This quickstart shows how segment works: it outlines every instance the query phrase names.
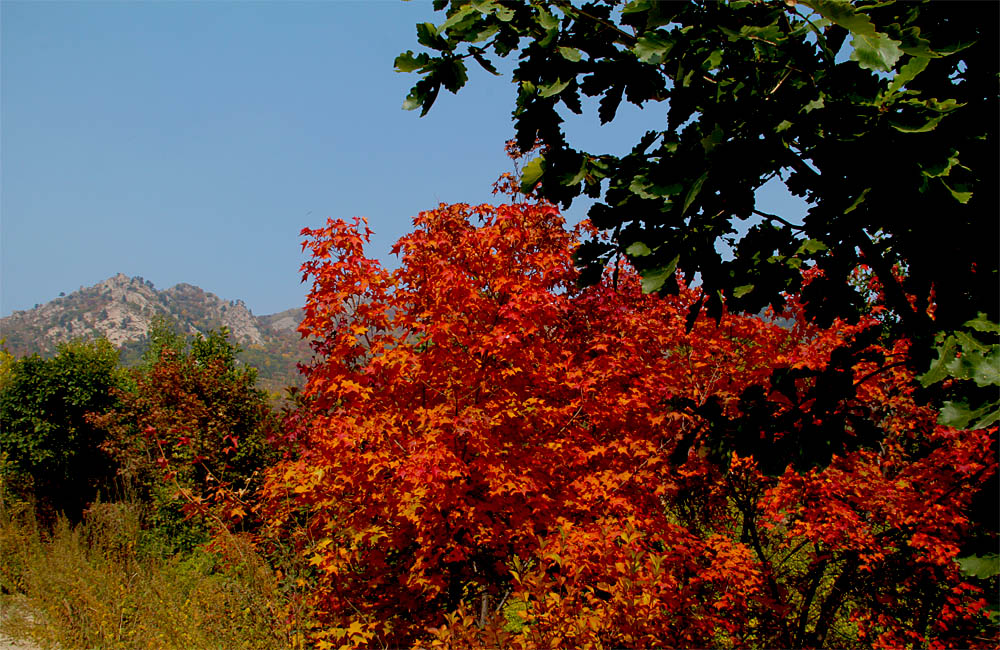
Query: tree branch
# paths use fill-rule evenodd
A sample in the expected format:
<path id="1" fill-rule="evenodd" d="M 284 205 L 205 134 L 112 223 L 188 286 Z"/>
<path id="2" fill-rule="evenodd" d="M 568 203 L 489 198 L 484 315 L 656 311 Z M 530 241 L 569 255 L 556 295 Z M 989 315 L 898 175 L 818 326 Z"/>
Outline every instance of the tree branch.
<path id="1" fill-rule="evenodd" d="M 907 335 L 912 337 L 915 333 L 932 331 L 932 323 L 930 317 L 920 313 L 912 307 L 888 260 L 877 249 L 875 243 L 863 229 L 856 240 L 857 244 L 863 255 L 865 263 L 869 265 L 882 285 L 883 295 L 888 305 L 899 317 L 903 323 Z"/>
<path id="2" fill-rule="evenodd" d="M 767 213 L 754 209 L 752 213 L 770 220 L 779 222 L 787 227 L 801 232 L 805 230 L 805 226 L 800 226 L 792 223 L 779 216 Z"/>
<path id="3" fill-rule="evenodd" d="M 815 647 L 823 647 L 830 627 L 837 611 L 840 607 L 857 570 L 858 560 L 856 554 L 852 553 L 848 557 L 843 570 L 834 583 L 829 594 L 822 605 L 815 629 L 808 640 L 803 638 L 804 644 L 798 644 L 802 647 L 810 646 Z"/>
<path id="4" fill-rule="evenodd" d="M 883 372 L 894 367 L 905 366 L 907 362 L 903 361 L 899 361 L 881 367 L 875 370 L 858 380 L 854 382 L 854 386 L 858 386 L 866 381 Z"/>
<path id="5" fill-rule="evenodd" d="M 793 645 L 795 647 L 805 647 L 804 642 L 805 631 L 808 621 L 808 615 L 819 584 L 821 581 L 828 563 L 828 558 L 823 558 L 813 566 L 810 572 L 811 578 L 800 609 Z"/>
<path id="6" fill-rule="evenodd" d="M 612 30 L 627 42 L 621 44 L 631 47 L 637 43 L 637 37 L 624 31 L 613 23 L 592 14 L 574 6 L 568 2 L 556 0 L 553 4 L 563 10 L 567 15 L 583 17 Z"/>

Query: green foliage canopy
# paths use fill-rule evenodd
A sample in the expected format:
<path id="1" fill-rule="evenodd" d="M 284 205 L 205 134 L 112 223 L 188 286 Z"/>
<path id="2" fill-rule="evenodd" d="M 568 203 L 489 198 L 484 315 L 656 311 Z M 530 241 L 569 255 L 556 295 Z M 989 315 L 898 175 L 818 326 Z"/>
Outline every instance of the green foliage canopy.
<path id="1" fill-rule="evenodd" d="M 117 404 L 112 389 L 122 384 L 117 352 L 106 339 L 92 342 L 74 342 L 62 344 L 54 357 L 47 359 L 34 355 L 13 361 L 0 392 L 0 446 L 13 470 L 32 479 L 36 496 L 46 505 L 75 519 L 96 495 L 99 488 L 107 486 L 114 469 L 100 449 L 105 433 L 91 421 L 91 414 L 104 413 Z"/>
<path id="2" fill-rule="evenodd" d="M 455 93 L 466 83 L 468 59 L 496 74 L 495 59 L 517 53 L 515 116 L 518 146 L 525 151 L 540 141 L 544 153 L 524 170 L 521 186 L 565 207 L 582 194 L 598 199 L 589 214 L 595 226 L 613 232 L 613 243 L 590 242 L 577 254 L 591 281 L 618 256 L 626 256 L 643 273 L 645 290 L 672 290 L 674 269 L 699 274 L 708 292 L 707 310 L 718 315 L 724 295 L 731 309 L 753 312 L 783 302 L 782 292 L 801 289 L 801 267 L 816 264 L 823 275 L 804 289 L 808 316 L 825 325 L 837 317 L 853 318 L 866 307 L 849 280 L 859 264 L 868 266 L 881 283 L 897 330 L 917 341 L 915 363 L 926 367 L 935 330 L 953 331 L 981 312 L 998 321 L 998 149 L 997 4 L 824 0 L 694 3 L 540 0 L 514 4 L 483 0 L 436 0 L 435 9 L 447 11 L 444 23 L 417 25 L 418 42 L 429 51 L 399 55 L 396 70 L 421 74 L 403 106 L 428 112 L 441 87 Z M 662 128 L 647 132 L 625 156 L 576 150 L 560 128 L 564 113 L 591 110 L 581 97 L 595 98 L 601 123 L 613 122 L 622 100 L 664 115 Z M 776 177 L 811 206 L 803 221 L 758 210 L 754 192 Z M 736 252 L 730 260 L 716 249 L 724 241 Z M 926 313 L 931 300 L 937 304 L 936 321 Z"/>

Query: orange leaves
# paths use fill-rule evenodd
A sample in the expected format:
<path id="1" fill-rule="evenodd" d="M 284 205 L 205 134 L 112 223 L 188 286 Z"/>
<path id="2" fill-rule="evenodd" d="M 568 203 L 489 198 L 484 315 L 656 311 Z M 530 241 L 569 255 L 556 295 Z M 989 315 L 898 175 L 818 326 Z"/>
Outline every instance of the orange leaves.
<path id="1" fill-rule="evenodd" d="M 544 647 L 554 642 L 558 647 L 694 647 L 724 643 L 728 619 L 738 620 L 739 594 L 755 593 L 762 583 L 748 550 L 720 537 L 710 539 L 706 545 L 678 527 L 666 525 L 653 535 L 636 520 L 615 521 L 604 517 L 589 526 L 565 526 L 545 540 L 538 553 L 539 565 L 518 578 L 517 603 L 521 603 L 525 627 L 507 643 L 514 647 Z M 707 565 L 701 565 L 702 558 L 709 558 Z"/>
<path id="2" fill-rule="evenodd" d="M 947 572 L 961 534 L 970 489 L 996 466 L 974 454 L 989 443 L 986 433 L 959 434 L 933 426 L 933 413 L 916 405 L 905 370 L 881 366 L 878 359 L 905 354 L 905 344 L 873 353 L 831 378 L 819 374 L 870 322 L 821 330 L 805 322 L 793 296 L 786 328 L 760 317 L 723 313 L 718 323 L 698 318 L 686 329 L 688 311 L 701 295 L 680 281 L 674 296 L 642 295 L 637 275 L 623 264 L 616 277 L 586 289 L 577 288 L 572 253 L 578 242 L 551 205 L 528 203 L 502 206 L 442 205 L 415 218 L 415 231 L 396 244 L 400 267 L 389 272 L 362 251 L 369 233 L 360 223 L 329 222 L 323 229 L 306 231 L 314 258 L 303 267 L 313 284 L 302 332 L 316 337 L 321 360 L 309 371 L 300 461 L 271 473 L 264 507 L 280 525 L 294 526 L 302 550 L 313 559 L 318 581 L 310 597 L 321 622 L 341 635 L 324 642 L 394 646 L 423 643 L 429 630 L 440 647 L 689 647 L 805 644 L 820 608 L 813 597 L 826 599 L 825 611 L 857 611 L 873 605 L 856 594 L 862 578 L 920 590 L 924 577 L 905 584 L 905 567 Z M 858 385 L 855 401 L 841 406 L 886 434 L 881 447 L 834 453 L 823 469 L 766 473 L 766 459 L 732 449 L 783 450 L 799 441 L 813 445 L 823 418 L 821 380 Z M 833 600 L 835 582 L 854 598 L 849 608 Z M 510 626 L 504 612 L 513 606 L 522 625 Z M 380 621 L 381 627 L 350 628 L 361 621 Z"/>
<path id="3" fill-rule="evenodd" d="M 844 458 L 835 458 L 830 467 L 801 474 L 788 470 L 761 502 L 768 517 L 788 531 L 789 539 L 804 538 L 834 549 L 850 550 L 870 559 L 861 564 L 871 570 L 874 562 L 883 558 L 886 530 L 893 531 L 896 541 L 925 551 L 920 557 L 932 564 L 943 564 L 957 553 L 966 519 L 960 513 L 989 465 L 989 460 L 963 464 L 960 459 L 966 454 L 967 444 L 977 444 L 971 439 L 980 438 L 979 444 L 986 444 L 989 436 L 979 432 L 966 432 L 960 437 L 932 424 L 933 415 L 923 414 L 925 434 L 937 447 L 930 457 L 903 462 L 899 447 L 887 445 L 882 453 L 856 452 Z"/>
<path id="4" fill-rule="evenodd" d="M 317 650 L 350 650 L 356 648 L 366 647 L 378 634 L 378 625 L 372 622 L 364 623 L 358 620 L 354 620 L 344 627 L 335 627 L 314 632 L 312 636 Z"/>

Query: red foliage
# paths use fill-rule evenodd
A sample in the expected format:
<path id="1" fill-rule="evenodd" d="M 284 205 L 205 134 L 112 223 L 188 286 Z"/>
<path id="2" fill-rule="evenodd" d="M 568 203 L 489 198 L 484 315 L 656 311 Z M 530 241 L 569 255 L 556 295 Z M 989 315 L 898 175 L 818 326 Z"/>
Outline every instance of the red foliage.
<path id="1" fill-rule="evenodd" d="M 953 559 L 968 525 L 964 513 L 972 494 L 997 465 L 987 452 L 991 433 L 948 430 L 934 424 L 935 414 L 913 401 L 913 379 L 903 367 L 863 362 L 853 367 L 857 405 L 884 434 L 878 447 L 837 453 L 827 467 L 767 477 L 753 459 L 722 450 L 698 408 L 714 399 L 726 417 L 741 418 L 740 396 L 750 386 L 761 386 L 777 413 L 811 406 L 770 388 L 773 368 L 823 368 L 834 351 L 877 321 L 820 330 L 801 321 L 793 299 L 787 328 L 767 318 L 724 313 L 719 322 L 699 318 L 688 332 L 685 320 L 700 291 L 682 284 L 672 298 L 642 295 L 636 275 L 625 267 L 597 286 L 579 290 L 572 258 L 578 239 L 549 204 L 445 205 L 416 217 L 415 231 L 395 246 L 402 264 L 391 272 L 363 254 L 369 231 L 358 222 L 329 221 L 325 228 L 303 231 L 312 258 L 303 269 L 313 284 L 302 328 L 325 358 L 308 373 L 309 412 L 299 438 L 300 456 L 277 466 L 268 478 L 260 513 L 276 535 L 291 534 L 316 570 L 310 587 L 318 647 L 432 643 L 454 647 L 669 647 L 972 644 L 983 616 L 977 594 L 961 581 Z M 905 355 L 904 341 L 882 356 Z"/>
<path id="2" fill-rule="evenodd" d="M 264 439 L 271 415 L 263 393 L 255 388 L 255 372 L 236 366 L 236 349 L 228 341 L 226 332 L 212 332 L 206 337 L 196 337 L 189 351 L 179 337 L 160 332 L 153 337 L 168 337 L 167 344 L 157 345 L 144 366 L 132 370 L 128 390 L 117 390 L 117 408 L 92 420 L 109 433 L 104 449 L 118 464 L 120 481 L 139 498 L 153 500 L 162 511 L 173 501 L 164 498 L 164 487 L 171 496 L 180 498 L 188 515 L 199 518 L 213 508 L 214 515 L 228 522 L 241 519 L 247 510 L 239 498 L 256 472 L 269 463 L 275 451 Z"/>

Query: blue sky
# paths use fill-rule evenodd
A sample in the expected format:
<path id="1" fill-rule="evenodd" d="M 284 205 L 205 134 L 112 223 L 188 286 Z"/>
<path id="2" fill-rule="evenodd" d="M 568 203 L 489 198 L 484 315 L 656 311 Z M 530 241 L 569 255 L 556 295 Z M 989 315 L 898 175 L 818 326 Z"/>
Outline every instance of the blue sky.
<path id="1" fill-rule="evenodd" d="M 334 217 L 366 216 L 375 232 L 372 253 L 385 259 L 393 242 L 410 228 L 412 216 L 441 202 L 490 202 L 492 181 L 509 167 L 502 144 L 514 134 L 510 115 L 515 95 L 508 79 L 472 70 L 470 84 L 456 96 L 443 92 L 426 118 L 400 108 L 415 75 L 395 73 L 392 60 L 404 49 L 417 49 L 414 23 L 444 21 L 428 2 L 388 0 L 308 2 L 4 2 L 0 3 L 0 179 L 0 315 L 29 308 L 121 272 L 150 280 L 160 289 L 187 281 L 227 299 L 243 299 L 257 315 L 303 305 L 306 287 L 300 283 L 300 230 Z M 619 153 L 663 115 L 627 107 L 613 125 L 600 128 L 594 118 L 574 119 L 566 128 L 579 147 Z M 582 219 L 586 206 L 574 206 L 567 218 Z"/>

